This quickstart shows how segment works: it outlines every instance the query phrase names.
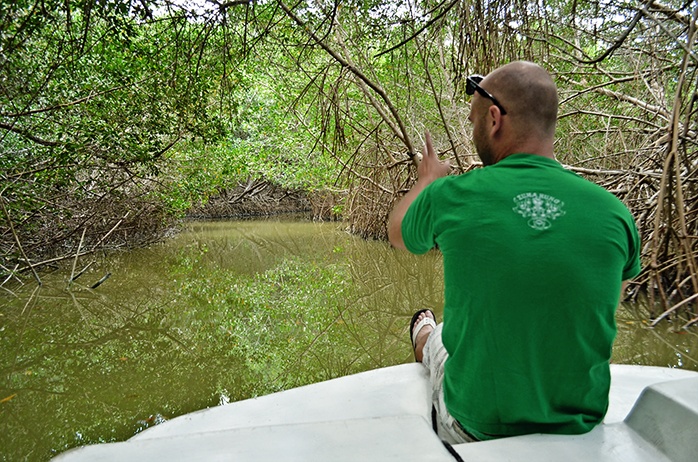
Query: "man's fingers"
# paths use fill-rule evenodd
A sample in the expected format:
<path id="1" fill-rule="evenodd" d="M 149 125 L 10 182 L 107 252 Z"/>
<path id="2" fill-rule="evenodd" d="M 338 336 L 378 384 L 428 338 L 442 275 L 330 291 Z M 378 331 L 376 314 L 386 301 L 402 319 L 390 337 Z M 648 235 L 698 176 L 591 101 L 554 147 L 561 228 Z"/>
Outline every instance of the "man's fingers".
<path id="1" fill-rule="evenodd" d="M 425 133 L 425 145 L 424 154 L 427 156 L 432 156 L 434 155 L 434 151 L 431 136 L 429 131 L 427 130 Z"/>

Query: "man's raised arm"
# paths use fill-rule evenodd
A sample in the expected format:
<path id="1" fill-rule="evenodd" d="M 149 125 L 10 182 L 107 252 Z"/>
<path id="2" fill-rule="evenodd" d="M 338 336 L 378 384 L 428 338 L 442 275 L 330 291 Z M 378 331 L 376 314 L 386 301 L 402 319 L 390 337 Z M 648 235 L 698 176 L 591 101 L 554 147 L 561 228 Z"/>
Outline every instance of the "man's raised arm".
<path id="1" fill-rule="evenodd" d="M 450 163 L 447 161 L 440 161 L 434 151 L 429 131 L 425 132 L 425 146 L 423 150 L 423 157 L 418 167 L 418 180 L 412 188 L 397 204 L 394 208 L 389 217 L 388 224 L 388 237 L 390 242 L 395 248 L 406 249 L 403 239 L 401 227 L 403 218 L 412 203 L 423 189 L 435 180 L 448 174 L 450 170 Z"/>

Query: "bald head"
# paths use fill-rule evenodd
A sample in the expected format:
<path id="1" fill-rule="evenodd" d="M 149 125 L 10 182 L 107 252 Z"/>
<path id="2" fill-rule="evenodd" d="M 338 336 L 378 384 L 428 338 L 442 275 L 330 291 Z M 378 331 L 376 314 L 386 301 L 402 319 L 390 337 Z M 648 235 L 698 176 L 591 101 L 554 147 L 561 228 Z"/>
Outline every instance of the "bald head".
<path id="1" fill-rule="evenodd" d="M 516 61 L 501 67 L 487 75 L 481 85 L 496 96 L 506 110 L 513 129 L 522 137 L 528 137 L 532 135 L 544 137 L 554 137 L 557 118 L 558 101 L 556 85 L 546 70 L 536 64 L 525 61 Z"/>

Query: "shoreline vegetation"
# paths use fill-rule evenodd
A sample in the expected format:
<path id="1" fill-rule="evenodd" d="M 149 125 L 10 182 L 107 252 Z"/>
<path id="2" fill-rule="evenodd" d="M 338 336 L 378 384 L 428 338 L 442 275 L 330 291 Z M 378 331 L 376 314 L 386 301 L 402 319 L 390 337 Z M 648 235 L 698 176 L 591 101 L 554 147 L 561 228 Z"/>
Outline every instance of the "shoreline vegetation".
<path id="1" fill-rule="evenodd" d="M 209 199 L 203 204 L 194 205 L 181 216 L 168 215 L 162 206 L 152 201 L 140 201 L 136 199 L 124 199 L 118 202 L 112 200 L 108 201 L 108 209 L 99 211 L 94 208 L 85 210 L 72 210 L 78 218 L 71 220 L 59 215 L 44 217 L 40 226 L 32 226 L 33 232 L 21 232 L 8 220 L 9 226 L 0 226 L 0 248 L 5 250 L 0 270 L 3 280 L 0 286 L 12 280 L 21 282 L 31 275 L 40 284 L 40 272 L 53 270 L 62 262 L 100 253 L 123 249 L 127 250 L 142 247 L 163 240 L 177 232 L 182 220 L 261 218 L 290 213 L 306 213 L 314 219 L 327 220 L 337 220 L 321 201 L 309 199 L 307 192 L 289 190 L 260 181 L 251 189 L 249 184 L 229 192 L 225 191 Z M 72 276 L 71 280 L 78 278 L 82 271 Z M 12 255 L 13 248 L 19 253 Z"/>
<path id="2" fill-rule="evenodd" d="M 457 0 L 404 6 L 404 2 L 325 3 L 245 2 L 205 2 L 199 6 L 170 1 L 106 0 L 98 3 L 57 0 L 19 0 L 0 7 L 0 210 L 0 289 L 33 279 L 40 285 L 41 273 L 66 260 L 72 265 L 71 280 L 85 271 L 93 255 L 113 249 L 143 246 L 167 236 L 186 216 L 215 218 L 271 214 L 275 211 L 307 210 L 316 218 L 344 221 L 350 233 L 369 239 L 385 239 L 387 213 L 414 182 L 424 131 L 430 130 L 438 156 L 450 159 L 456 175 L 478 166 L 467 121 L 466 76 L 490 70 L 518 58 L 537 62 L 549 70 L 559 87 L 560 105 L 556 149 L 560 162 L 617 195 L 633 212 L 641 234 L 643 271 L 630 285 L 629 300 L 647 296 L 652 325 L 670 318 L 686 329 L 698 324 L 698 6 L 678 0 L 580 2 L 561 0 L 538 5 L 500 0 Z"/>

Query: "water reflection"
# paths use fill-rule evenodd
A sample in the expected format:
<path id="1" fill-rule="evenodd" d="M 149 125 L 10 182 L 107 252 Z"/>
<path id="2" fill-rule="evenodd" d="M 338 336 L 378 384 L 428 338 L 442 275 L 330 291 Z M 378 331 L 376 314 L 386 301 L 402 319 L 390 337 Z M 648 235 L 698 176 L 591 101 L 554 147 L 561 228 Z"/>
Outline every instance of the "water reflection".
<path id="1" fill-rule="evenodd" d="M 67 448 L 82 444 L 126 439 L 151 425 L 186 412 L 382 366 L 413 361 L 406 329 L 413 310 L 432 306 L 440 317 L 442 301 L 441 260 L 436 252 L 419 257 L 392 250 L 386 243 L 361 240 L 342 232 L 341 225 L 303 221 L 271 220 L 259 221 L 189 223 L 187 230 L 172 240 L 137 251 L 81 260 L 78 267 L 91 266 L 77 281 L 68 285 L 72 264 L 43 277 L 41 289 L 32 284 L 11 287 L 0 295 L 0 444 L 2 460 L 45 460 Z M 684 334 L 645 328 L 640 317 L 629 308 L 619 312 L 619 335 L 613 361 L 623 363 L 663 365 L 698 369 L 696 332 Z M 96 289 L 89 288 L 109 272 L 112 276 Z"/>
<path id="2" fill-rule="evenodd" d="M 646 301 L 638 304 L 624 304 L 619 310 L 617 316 L 618 334 L 614 347 L 614 362 L 626 364 L 639 364 L 698 370 L 698 331 L 681 329 L 682 322 L 664 322 L 653 328 L 648 328 Z"/>

